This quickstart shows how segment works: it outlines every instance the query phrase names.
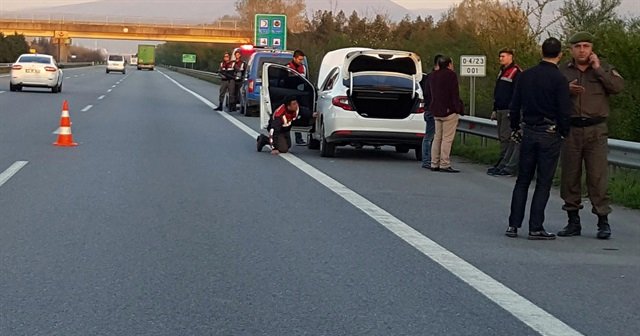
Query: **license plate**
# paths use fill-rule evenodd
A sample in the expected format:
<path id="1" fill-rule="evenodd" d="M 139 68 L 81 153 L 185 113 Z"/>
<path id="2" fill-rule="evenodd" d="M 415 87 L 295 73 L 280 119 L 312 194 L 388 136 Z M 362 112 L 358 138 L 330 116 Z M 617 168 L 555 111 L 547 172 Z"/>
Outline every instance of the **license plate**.
<path id="1" fill-rule="evenodd" d="M 38 69 L 25 69 L 25 73 L 40 73 L 40 70 Z"/>

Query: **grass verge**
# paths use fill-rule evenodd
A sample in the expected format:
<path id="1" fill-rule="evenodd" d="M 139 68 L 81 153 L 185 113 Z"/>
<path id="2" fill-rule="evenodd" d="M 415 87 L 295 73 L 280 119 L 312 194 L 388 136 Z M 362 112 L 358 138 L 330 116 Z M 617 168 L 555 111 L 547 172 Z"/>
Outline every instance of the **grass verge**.
<path id="1" fill-rule="evenodd" d="M 640 171 L 631 169 L 612 167 L 609 176 L 609 193 L 614 203 L 634 209 L 640 209 Z M 456 137 L 451 154 L 467 158 L 475 162 L 488 165 L 491 165 L 498 161 L 500 148 L 497 140 L 488 139 L 483 143 L 482 137 L 466 134 L 463 143 L 461 133 Z M 558 188 L 560 184 L 559 173 L 559 169 L 554 179 L 554 186 Z M 583 191 L 586 192 L 586 188 L 583 184 Z"/>

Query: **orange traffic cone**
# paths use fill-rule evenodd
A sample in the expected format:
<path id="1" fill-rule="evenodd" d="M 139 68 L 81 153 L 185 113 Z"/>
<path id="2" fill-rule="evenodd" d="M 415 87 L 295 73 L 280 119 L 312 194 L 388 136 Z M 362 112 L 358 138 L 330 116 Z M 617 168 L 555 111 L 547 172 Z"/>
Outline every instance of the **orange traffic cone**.
<path id="1" fill-rule="evenodd" d="M 65 100 L 63 103 L 60 125 L 57 141 L 53 144 L 57 146 L 62 146 L 66 147 L 77 146 L 78 144 L 73 141 L 70 116 L 69 115 L 68 102 Z"/>

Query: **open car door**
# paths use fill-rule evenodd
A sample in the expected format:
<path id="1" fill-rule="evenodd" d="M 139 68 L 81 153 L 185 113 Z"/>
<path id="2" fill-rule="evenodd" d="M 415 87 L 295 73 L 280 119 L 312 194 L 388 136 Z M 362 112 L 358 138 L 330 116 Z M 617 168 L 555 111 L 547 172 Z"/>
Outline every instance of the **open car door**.
<path id="1" fill-rule="evenodd" d="M 315 112 L 316 94 L 316 89 L 304 76 L 286 66 L 270 63 L 264 63 L 262 70 L 262 88 L 260 94 L 260 128 L 266 129 L 273 112 L 282 104 L 287 96 L 296 96 L 299 105 L 308 108 L 311 112 Z M 313 126 L 313 117 L 297 119 L 292 124 L 292 131 L 308 132 Z"/>

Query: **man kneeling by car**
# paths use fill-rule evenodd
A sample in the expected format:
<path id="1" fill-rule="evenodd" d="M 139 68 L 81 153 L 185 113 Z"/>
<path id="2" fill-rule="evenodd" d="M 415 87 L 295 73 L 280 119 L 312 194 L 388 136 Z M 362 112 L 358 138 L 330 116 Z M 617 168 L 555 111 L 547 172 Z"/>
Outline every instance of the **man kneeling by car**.
<path id="1" fill-rule="evenodd" d="M 290 134 L 292 123 L 298 120 L 307 120 L 313 116 L 309 109 L 303 106 L 299 106 L 297 99 L 293 96 L 287 96 L 283 104 L 278 107 L 272 115 L 267 128 L 269 135 L 260 134 L 257 138 L 257 151 L 261 152 L 263 147 L 268 144 L 272 147 L 271 154 L 276 155 L 282 153 L 287 153 L 291 146 L 291 138 Z"/>

